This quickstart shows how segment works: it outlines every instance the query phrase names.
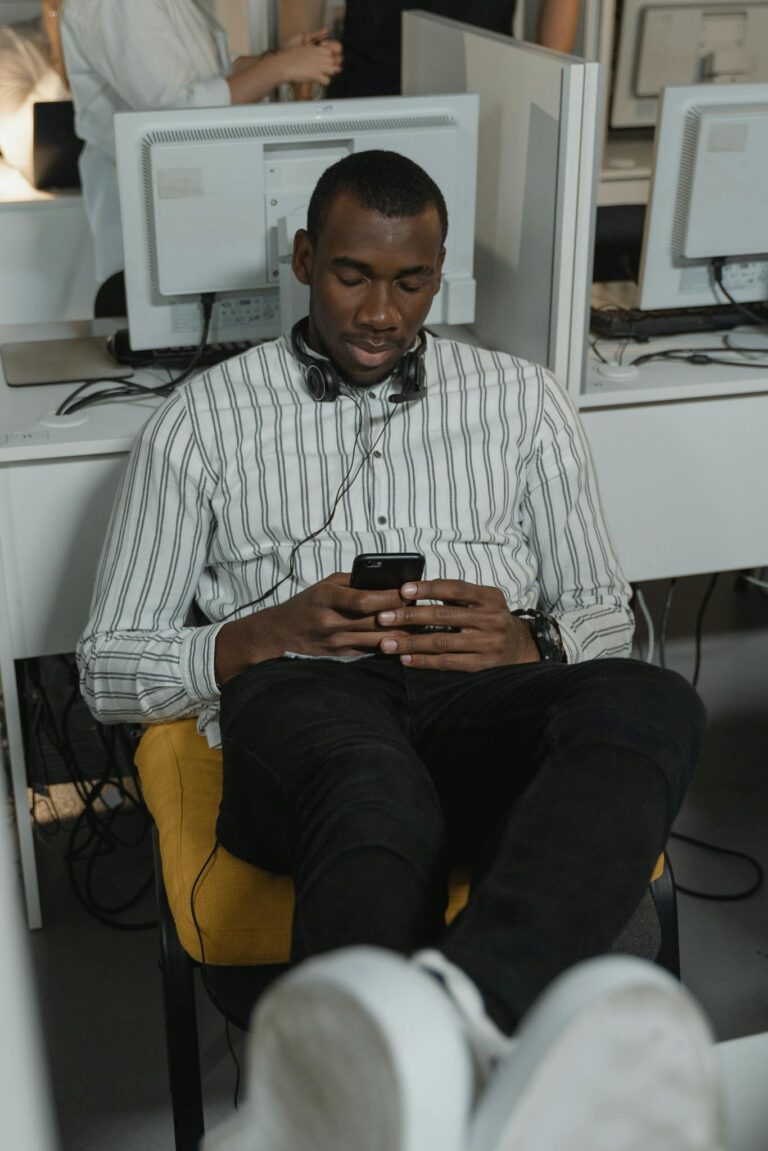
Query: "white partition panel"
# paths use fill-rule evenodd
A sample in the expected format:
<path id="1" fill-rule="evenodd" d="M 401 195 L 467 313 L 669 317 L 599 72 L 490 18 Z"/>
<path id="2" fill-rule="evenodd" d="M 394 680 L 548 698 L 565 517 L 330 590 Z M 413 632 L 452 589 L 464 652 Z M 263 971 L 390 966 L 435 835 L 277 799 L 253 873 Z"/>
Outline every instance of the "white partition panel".
<path id="1" fill-rule="evenodd" d="M 599 85 L 599 66 L 436 16 L 407 11 L 403 18 L 403 94 L 471 92 L 479 95 L 480 109 L 475 267 L 478 294 L 474 330 L 482 343 L 550 366 L 566 388 L 578 395 L 582 384 L 593 244 Z"/>

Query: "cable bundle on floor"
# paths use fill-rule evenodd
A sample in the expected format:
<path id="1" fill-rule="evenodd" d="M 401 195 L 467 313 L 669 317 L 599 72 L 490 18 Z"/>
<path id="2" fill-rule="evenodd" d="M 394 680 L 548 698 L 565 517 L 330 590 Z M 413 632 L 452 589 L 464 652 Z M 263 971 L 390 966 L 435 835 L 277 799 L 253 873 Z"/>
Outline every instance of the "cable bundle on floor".
<path id="1" fill-rule="evenodd" d="M 86 712 L 80 693 L 76 666 L 71 656 L 55 656 L 56 670 L 61 673 L 68 692 L 59 716 L 43 677 L 43 662 L 39 659 L 24 661 L 19 694 L 26 711 L 26 750 L 28 769 L 33 782 L 32 813 L 37 840 L 55 849 L 62 836 L 67 842 L 62 852 L 75 896 L 88 913 L 105 925 L 131 931 L 155 928 L 156 919 L 132 921 L 129 914 L 153 886 L 153 865 L 127 896 L 110 902 L 98 894 L 99 881 L 106 875 L 108 882 L 114 876 L 119 853 L 138 849 L 147 842 L 152 820 L 142 801 L 132 758 L 137 734 L 121 724 L 110 728 L 88 722 L 88 733 L 93 743 L 86 766 L 76 746 L 75 717 Z M 79 809 L 74 816 L 61 813 L 52 794 L 52 752 L 63 767 Z M 41 807 L 47 812 L 47 819 L 41 818 Z M 95 767 L 93 751 L 99 763 Z"/>

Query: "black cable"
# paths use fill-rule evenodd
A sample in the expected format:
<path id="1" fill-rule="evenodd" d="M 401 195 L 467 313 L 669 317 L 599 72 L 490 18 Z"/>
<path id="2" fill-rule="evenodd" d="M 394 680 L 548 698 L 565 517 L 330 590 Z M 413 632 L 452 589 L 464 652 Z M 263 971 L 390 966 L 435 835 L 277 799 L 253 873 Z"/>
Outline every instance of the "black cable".
<path id="1" fill-rule="evenodd" d="M 75 399 L 75 392 L 65 400 L 55 414 L 60 415 L 70 415 L 88 406 L 92 406 L 112 399 L 123 400 L 153 396 L 165 397 L 170 394 L 168 384 L 152 387 L 140 384 L 135 381 L 129 381 L 125 384 L 117 386 Z M 107 381 L 103 380 L 87 381 L 86 386 Z"/>
<path id="2" fill-rule="evenodd" d="M 702 632 L 704 615 L 710 599 L 717 583 L 719 573 L 714 573 L 711 577 L 703 597 L 697 616 L 695 628 L 695 658 L 694 669 L 691 683 L 695 688 L 698 683 L 700 669 L 701 655 Z"/>
<path id="3" fill-rule="evenodd" d="M 259 606 L 276 592 L 279 587 L 293 576 L 295 559 L 300 548 L 306 543 L 315 538 L 331 524 L 341 501 L 353 485 L 362 468 L 377 446 L 387 429 L 397 409 L 393 407 L 386 419 L 379 434 L 365 453 L 353 473 L 358 442 L 363 424 L 363 411 L 355 396 L 350 395 L 358 414 L 351 459 L 348 469 L 338 488 L 329 512 L 321 525 L 295 544 L 290 552 L 288 570 L 285 575 L 257 598 L 240 605 L 222 617 L 220 622 L 225 622 L 246 609 Z"/>
<path id="4" fill-rule="evenodd" d="M 56 415 L 72 414 L 82 408 L 110 399 L 129 399 L 135 396 L 153 395 L 168 396 L 174 388 L 186 380 L 196 369 L 205 351 L 207 345 L 216 293 L 205 293 L 200 297 L 203 310 L 203 325 L 201 337 L 189 363 L 180 374 L 155 387 L 149 386 L 134 379 L 126 378 L 116 383 L 114 379 L 104 378 L 87 381 L 79 386 L 65 398 L 56 410 Z M 81 395 L 86 389 L 96 384 L 111 384 L 111 388 L 89 395 Z"/>
<path id="5" fill-rule="evenodd" d="M 723 269 L 726 262 L 725 257 L 718 257 L 711 260 L 710 269 L 716 286 L 733 306 L 743 313 L 752 321 L 761 326 L 768 326 L 768 316 L 761 316 L 744 305 L 735 299 L 725 286 L 723 282 Z"/>
<path id="6" fill-rule="evenodd" d="M 677 576 L 670 580 L 665 600 L 661 625 L 659 633 L 659 652 L 660 666 L 665 669 L 666 649 L 666 639 L 669 620 L 674 593 L 677 582 Z"/>
<path id="7" fill-rule="evenodd" d="M 235 1050 L 230 1028 L 230 1019 L 225 1014 L 225 1033 L 230 1054 L 235 1064 L 236 1071 L 235 1078 L 235 1083 L 233 1093 L 233 1105 L 235 1110 L 239 1110 L 239 1096 L 241 1081 L 241 1067 Z"/>
<path id="8" fill-rule="evenodd" d="M 213 989 L 208 980 L 207 964 L 203 937 L 201 928 L 197 917 L 195 903 L 198 890 L 207 871 L 214 859 L 220 842 L 216 839 L 212 848 L 200 869 L 193 883 L 190 893 L 190 910 L 199 945 L 201 958 L 201 978 L 206 991 L 214 1004 L 225 1019 L 225 1031 L 230 1053 L 235 1065 L 236 1071 L 234 1094 L 233 1100 L 235 1109 L 238 1109 L 241 1078 L 241 1067 L 234 1048 L 229 1027 L 230 1021 L 228 1011 L 217 993 Z"/>
<path id="9" fill-rule="evenodd" d="M 764 871 L 758 860 L 746 853 L 712 844 L 693 837 L 672 831 L 670 837 L 718 854 L 723 854 L 746 861 L 754 868 L 756 875 L 752 884 L 740 892 L 718 894 L 700 891 L 683 886 L 675 882 L 676 891 L 693 897 L 711 901 L 720 901 L 729 902 L 742 900 L 750 897 L 756 893 L 763 884 L 764 876 Z"/>
<path id="10" fill-rule="evenodd" d="M 719 854 L 727 855 L 744 860 L 754 868 L 756 875 L 754 882 L 747 888 L 740 892 L 720 894 L 692 889 L 675 882 L 676 890 L 691 897 L 714 901 L 735 901 L 745 899 L 756 893 L 762 885 L 764 876 L 762 867 L 757 859 L 745 853 L 715 845 L 694 837 L 672 831 L 670 837 Z M 695 627 L 695 642 L 696 654 L 692 683 L 695 688 L 698 682 L 701 658 L 701 642 L 704 616 L 720 574 L 715 572 L 710 578 L 698 611 Z M 672 578 L 667 592 L 659 640 L 661 666 L 665 667 L 665 642 L 673 595 L 677 580 Z"/>
<path id="11" fill-rule="evenodd" d="M 79 768 L 71 733 L 71 725 L 77 702 L 82 705 L 77 674 L 70 657 L 59 656 L 59 660 L 69 678 L 70 691 L 59 722 L 42 681 L 39 660 L 25 661 L 25 677 L 31 685 L 33 709 L 27 723 L 29 735 L 40 750 L 46 786 L 49 786 L 47 760 L 44 755 L 43 736 L 60 758 L 82 807 L 69 830 L 67 846 L 63 854 L 75 897 L 92 916 L 106 925 L 130 931 L 155 928 L 156 920 L 128 924 L 115 918 L 130 910 L 145 894 L 152 883 L 152 871 L 133 894 L 115 904 L 107 905 L 96 897 L 94 886 L 97 863 L 120 848 L 137 847 L 145 840 L 149 824 L 149 816 L 140 800 L 126 788 L 120 762 L 122 752 L 133 771 L 132 756 L 125 733 L 117 729 L 107 731 L 100 724 L 96 729 L 107 759 L 101 774 L 96 780 L 85 777 Z M 138 835 L 129 838 L 119 832 L 117 826 L 118 817 L 133 809 L 142 816 Z M 119 797 L 119 806 L 115 807 L 105 797 L 108 789 Z M 48 798 L 59 827 L 63 829 L 63 822 L 52 800 Z M 25 701 L 28 707 L 29 692 L 24 688 Z M 119 747 L 122 735 L 126 746 Z M 99 803 L 104 805 L 105 811 L 99 811 Z"/>
<path id="12" fill-rule="evenodd" d="M 722 352 L 722 346 L 714 348 L 667 349 L 642 354 L 629 362 L 633 366 L 638 366 L 656 359 L 662 359 L 674 362 L 687 363 L 694 366 L 715 365 L 730 366 L 760 370 L 764 372 L 768 369 L 768 356 L 764 362 L 753 362 L 723 358 L 719 355 L 713 356 L 711 352 Z"/>
<path id="13" fill-rule="evenodd" d="M 608 362 L 597 347 L 599 340 L 600 339 L 596 337 L 594 340 L 590 341 L 590 346 L 597 357 L 603 364 Z"/>

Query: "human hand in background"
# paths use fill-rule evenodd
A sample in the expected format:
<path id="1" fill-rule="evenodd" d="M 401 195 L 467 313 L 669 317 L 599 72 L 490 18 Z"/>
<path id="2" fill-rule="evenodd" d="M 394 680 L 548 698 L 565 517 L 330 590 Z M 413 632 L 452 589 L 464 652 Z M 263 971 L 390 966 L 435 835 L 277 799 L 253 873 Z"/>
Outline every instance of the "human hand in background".
<path id="1" fill-rule="evenodd" d="M 343 58 L 342 44 L 331 38 L 329 28 L 324 28 L 294 38 L 286 43 L 281 53 L 294 53 L 298 50 L 321 46 L 331 57 L 325 56 L 316 59 L 314 55 L 306 57 L 306 64 L 332 70 L 325 72 L 327 79 L 317 75 L 305 76 L 292 76 L 286 82 L 291 83 L 291 95 L 294 100 L 310 100 L 318 95 L 317 87 L 326 87 L 332 78 L 342 70 Z M 289 61 L 291 68 L 305 65 L 304 57 Z"/>
<path id="2" fill-rule="evenodd" d="M 238 57 L 231 66 L 231 73 L 227 78 L 233 104 L 244 104 L 261 100 L 283 84 L 308 85 L 310 99 L 316 86 L 325 87 L 342 68 L 342 47 L 339 42 L 328 38 L 328 29 L 323 29 L 302 37 L 297 41 L 275 52 L 270 52 L 258 57 Z"/>

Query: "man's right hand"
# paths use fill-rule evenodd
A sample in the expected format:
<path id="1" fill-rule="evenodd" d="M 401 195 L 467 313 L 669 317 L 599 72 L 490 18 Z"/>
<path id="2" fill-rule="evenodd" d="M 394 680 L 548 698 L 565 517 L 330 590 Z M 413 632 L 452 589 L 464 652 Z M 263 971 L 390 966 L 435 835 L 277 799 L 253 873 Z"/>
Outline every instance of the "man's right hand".
<path id="1" fill-rule="evenodd" d="M 379 648 L 383 638 L 407 634 L 407 630 L 381 627 L 376 618 L 379 612 L 401 608 L 404 602 L 398 589 L 375 591 L 350 588 L 348 573 L 336 573 L 294 596 L 282 604 L 262 609 L 240 619 L 225 623 L 217 634 L 215 649 L 215 669 L 217 682 L 221 686 L 251 665 L 282 656 L 288 651 L 310 656 L 344 656 L 365 654 Z"/>

